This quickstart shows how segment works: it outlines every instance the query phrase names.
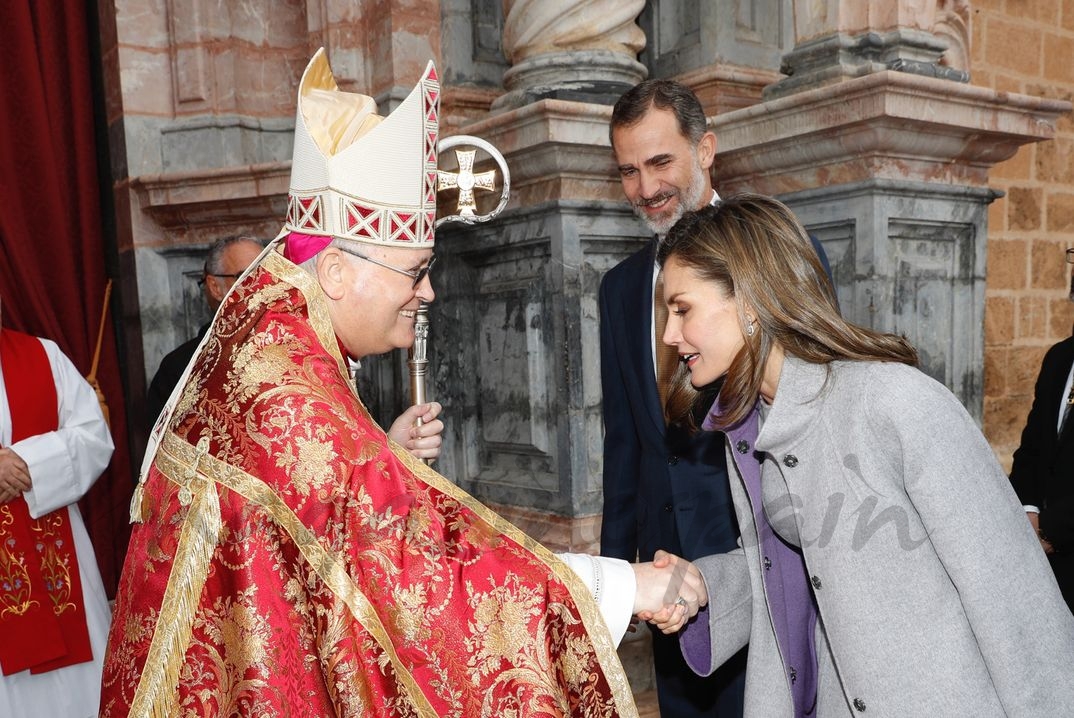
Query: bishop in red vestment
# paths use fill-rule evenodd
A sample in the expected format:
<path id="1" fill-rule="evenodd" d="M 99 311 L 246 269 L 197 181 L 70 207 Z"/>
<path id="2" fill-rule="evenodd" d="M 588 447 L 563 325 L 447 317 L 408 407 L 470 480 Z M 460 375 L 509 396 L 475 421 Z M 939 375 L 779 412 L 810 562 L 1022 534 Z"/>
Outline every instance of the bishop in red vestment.
<path id="1" fill-rule="evenodd" d="M 337 91 L 322 50 L 312 61 L 301 81 L 288 217 L 280 238 L 233 288 L 156 427 L 132 507 L 134 528 L 117 598 L 103 681 L 101 716 L 608 716 L 637 715 L 612 635 L 599 614 L 600 587 L 588 586 L 557 557 L 388 439 L 361 404 L 346 362 L 413 344 L 415 309 L 435 297 L 427 274 L 432 258 L 439 86 L 431 63 L 418 87 L 390 117 L 380 120 L 370 99 Z M 686 582 L 679 592 L 696 612 L 700 582 Z"/>

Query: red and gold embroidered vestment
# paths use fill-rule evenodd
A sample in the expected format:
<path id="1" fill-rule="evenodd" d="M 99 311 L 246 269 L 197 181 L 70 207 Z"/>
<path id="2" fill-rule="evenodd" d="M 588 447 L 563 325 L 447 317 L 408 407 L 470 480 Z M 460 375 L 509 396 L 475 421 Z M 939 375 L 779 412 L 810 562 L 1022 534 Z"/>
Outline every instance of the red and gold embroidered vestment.
<path id="1" fill-rule="evenodd" d="M 138 515 L 119 589 L 104 672 L 101 716 L 175 716 L 615 716 L 636 714 L 622 668 L 594 602 L 575 575 L 548 551 L 388 440 L 363 407 L 349 380 L 320 290 L 307 273 L 271 252 L 258 270 L 239 284 L 222 309 L 194 365 L 131 508 Z"/>

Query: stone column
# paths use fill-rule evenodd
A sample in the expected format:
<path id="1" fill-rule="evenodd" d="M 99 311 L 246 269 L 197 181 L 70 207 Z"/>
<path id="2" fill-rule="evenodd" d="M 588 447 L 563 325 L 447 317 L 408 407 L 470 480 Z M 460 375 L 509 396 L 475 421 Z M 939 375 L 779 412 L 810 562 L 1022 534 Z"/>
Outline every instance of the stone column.
<path id="1" fill-rule="evenodd" d="M 635 21 L 643 0 L 511 0 L 504 4 L 503 50 L 511 66 L 504 72 L 505 95 L 499 96 L 491 114 L 457 129 L 492 142 L 507 157 L 513 192 L 507 210 L 492 223 L 474 226 L 446 225 L 437 231 L 436 301 L 430 308 L 430 384 L 450 413 L 439 469 L 553 549 L 595 550 L 599 540 L 602 438 L 596 295 L 602 273 L 643 243 L 647 234 L 623 200 L 608 143 L 610 104 L 646 74 L 636 57 L 645 39 Z M 457 15 L 466 10 L 452 3 Z"/>
<path id="2" fill-rule="evenodd" d="M 508 92 L 493 104 L 494 109 L 519 107 L 543 98 L 553 98 L 612 103 L 627 89 L 645 77 L 646 70 L 635 58 L 645 44 L 645 37 L 635 20 L 644 6 L 644 0 L 505 0 L 503 47 L 506 58 L 512 65 L 504 74 L 504 86 Z"/>
<path id="3" fill-rule="evenodd" d="M 763 104 L 716 116 L 714 126 L 720 140 L 715 169 L 720 193 L 748 190 L 781 196 L 823 243 L 830 258 L 843 313 L 858 324 L 906 334 L 920 350 L 922 369 L 951 388 L 979 421 L 983 402 L 983 325 L 988 204 L 1000 195 L 987 187 L 990 166 L 1011 157 L 1021 145 L 1052 138 L 1059 116 L 1071 110 L 1071 104 L 971 86 L 964 68 L 969 46 L 967 3 L 961 0 L 795 0 L 797 45 L 783 60 L 790 77 L 765 89 Z"/>

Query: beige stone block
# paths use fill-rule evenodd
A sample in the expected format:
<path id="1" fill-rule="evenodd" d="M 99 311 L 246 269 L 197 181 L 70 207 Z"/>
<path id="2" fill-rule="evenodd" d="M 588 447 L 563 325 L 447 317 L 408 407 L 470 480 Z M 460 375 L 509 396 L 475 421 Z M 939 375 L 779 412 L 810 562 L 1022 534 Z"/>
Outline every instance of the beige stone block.
<path id="1" fill-rule="evenodd" d="M 985 347 L 1010 344 L 1014 337 L 1014 299 L 1009 296 L 987 296 L 985 310 Z"/>
<path id="2" fill-rule="evenodd" d="M 230 64 L 233 77 L 233 87 L 242 89 L 235 98 L 236 107 L 244 115 L 258 117 L 284 117 L 294 114 L 295 93 L 303 70 L 308 59 L 303 57 L 305 51 L 285 53 L 279 52 L 258 52 L 246 49 L 241 52 L 235 50 Z"/>
<path id="3" fill-rule="evenodd" d="M 1043 143 L 1036 153 L 1036 174 L 1038 181 L 1068 184 L 1074 184 L 1074 168 L 1071 163 L 1074 159 L 1074 144 L 1069 137 L 1058 137 L 1051 141 Z"/>
<path id="4" fill-rule="evenodd" d="M 1074 31 L 1074 6 L 1068 1 L 1061 4 L 1060 25 L 1066 30 Z"/>
<path id="5" fill-rule="evenodd" d="M 1054 343 L 1066 338 L 1074 334 L 1074 302 L 1071 302 L 1068 296 L 1064 294 L 1064 297 L 1051 300 L 1049 304 L 1049 322 L 1050 336 Z"/>
<path id="6" fill-rule="evenodd" d="M 1017 299 L 1016 306 L 1015 338 L 1021 340 L 1047 340 L 1047 304 L 1044 298 L 1033 296 L 1022 296 Z"/>
<path id="7" fill-rule="evenodd" d="M 161 117 L 171 117 L 174 112 L 172 94 L 171 59 L 167 51 L 158 51 L 144 50 L 129 46 L 121 46 L 119 52 L 119 63 L 125 115 L 147 115 Z"/>
<path id="8" fill-rule="evenodd" d="M 986 348 L 984 355 L 984 395 L 986 399 L 1005 396 L 1007 392 L 1007 368 L 1009 349 L 1005 347 Z"/>
<path id="9" fill-rule="evenodd" d="M 1020 22 L 1013 22 L 995 17 L 991 17 L 986 20 L 987 47 L 985 53 L 985 58 L 987 63 L 1028 75 L 1039 75 L 1041 67 L 1041 52 L 1042 40 L 1040 31 Z"/>
<path id="10" fill-rule="evenodd" d="M 986 283 L 989 290 L 1010 289 L 1023 289 L 1026 285 L 1026 276 L 1028 265 L 1028 247 L 1025 240 L 1008 240 L 990 239 L 988 243 L 988 251 Z"/>
<path id="11" fill-rule="evenodd" d="M 1043 357 L 1050 344 L 1020 346 L 1011 350 L 1008 365 L 1008 395 L 1012 397 L 1032 397 L 1033 390 Z M 1025 414 L 1021 414 L 1023 422 Z"/>
<path id="12" fill-rule="evenodd" d="M 262 49 L 291 50 L 302 49 L 304 53 L 308 51 L 308 34 L 306 12 L 307 3 L 300 0 L 275 0 L 270 3 L 229 3 L 231 20 L 232 36 L 238 45 Z"/>
<path id="13" fill-rule="evenodd" d="M 168 49 L 171 39 L 168 24 L 168 13 L 167 0 L 115 0 L 115 15 L 116 37 L 119 45 L 137 47 L 145 49 Z"/>
<path id="14" fill-rule="evenodd" d="M 1071 76 L 1071 68 L 1074 64 L 1074 38 L 1050 33 L 1044 35 L 1044 52 L 1043 75 L 1044 79 L 1064 82 L 1069 80 Z"/>
<path id="15" fill-rule="evenodd" d="M 1017 3 L 1018 7 L 1008 7 L 1007 11 L 1029 20 L 1034 20 L 1048 27 L 1055 27 L 1059 24 L 1060 16 L 1060 0 L 1032 0 L 1028 2 Z M 1063 0 L 1068 6 L 1070 0 Z"/>
<path id="16" fill-rule="evenodd" d="M 1037 289 L 1054 290 L 1061 291 L 1067 288 L 1069 284 L 1069 266 L 1065 261 L 1065 243 L 1052 240 L 1034 240 L 1031 246 L 1031 287 Z"/>
<path id="17" fill-rule="evenodd" d="M 1054 232 L 1065 233 L 1069 235 L 1074 234 L 1074 194 L 1062 192 L 1049 194 L 1046 200 L 1046 209 L 1047 217 L 1046 228 L 1048 232 Z M 1069 240 L 1066 246 L 1074 246 Z"/>
<path id="18" fill-rule="evenodd" d="M 1005 470 L 1009 471 L 1010 457 L 1020 442 L 1020 438 L 1032 401 L 1032 393 L 1026 395 L 1012 396 L 985 400 L 983 428 L 986 437 L 996 452 L 1001 464 L 1005 464 Z"/>
<path id="19" fill-rule="evenodd" d="M 1019 149 L 1012 158 L 996 165 L 990 174 L 990 180 L 1000 179 L 1021 180 L 1030 180 L 1032 171 L 1034 149 L 1037 145 L 1025 145 Z"/>
<path id="20" fill-rule="evenodd" d="M 1008 191 L 1008 225 L 1011 230 L 1032 230 L 1039 229 L 1041 225 L 1042 192 L 1040 189 L 1014 186 Z"/>

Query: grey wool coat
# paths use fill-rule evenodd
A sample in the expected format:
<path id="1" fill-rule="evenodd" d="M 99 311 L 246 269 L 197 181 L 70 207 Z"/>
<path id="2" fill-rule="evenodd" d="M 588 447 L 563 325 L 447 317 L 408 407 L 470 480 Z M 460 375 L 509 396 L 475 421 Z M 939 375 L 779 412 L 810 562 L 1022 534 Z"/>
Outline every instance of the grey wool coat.
<path id="1" fill-rule="evenodd" d="M 743 474 L 746 460 L 759 460 L 765 514 L 780 538 L 801 547 L 817 614 L 815 633 L 818 716 L 896 716 L 900 718 L 962 716 L 1074 716 L 1074 623 L 1024 512 L 991 449 L 968 413 L 947 389 L 914 368 L 894 363 L 842 361 L 820 366 L 789 357 L 785 360 L 774 401 L 750 451 L 747 438 L 728 433 L 728 462 L 732 494 L 742 534 L 739 550 L 696 560 L 709 588 L 710 606 L 679 637 L 692 668 L 705 675 L 749 641 L 745 710 L 747 718 L 793 717 L 790 670 L 782 658 L 770 613 L 786 609 L 769 604 L 765 584 L 765 559 Z M 699 645 L 710 655 L 698 659 Z"/>

